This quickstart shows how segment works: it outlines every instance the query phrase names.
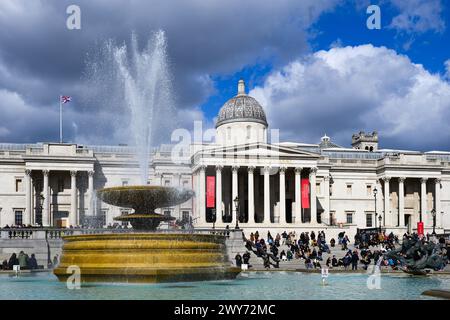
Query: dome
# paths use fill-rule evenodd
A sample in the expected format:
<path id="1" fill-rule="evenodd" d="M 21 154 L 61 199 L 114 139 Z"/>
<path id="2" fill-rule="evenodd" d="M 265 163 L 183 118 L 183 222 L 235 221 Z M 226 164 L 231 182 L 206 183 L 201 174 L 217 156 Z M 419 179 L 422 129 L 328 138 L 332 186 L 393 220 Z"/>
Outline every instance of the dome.
<path id="1" fill-rule="evenodd" d="M 216 128 L 224 124 L 234 122 L 256 122 L 268 126 L 265 113 L 262 107 L 257 100 L 250 96 L 245 93 L 245 85 L 243 80 L 239 80 L 238 87 L 238 94 L 234 97 L 228 100 L 222 107 L 219 112 L 217 121 Z"/>

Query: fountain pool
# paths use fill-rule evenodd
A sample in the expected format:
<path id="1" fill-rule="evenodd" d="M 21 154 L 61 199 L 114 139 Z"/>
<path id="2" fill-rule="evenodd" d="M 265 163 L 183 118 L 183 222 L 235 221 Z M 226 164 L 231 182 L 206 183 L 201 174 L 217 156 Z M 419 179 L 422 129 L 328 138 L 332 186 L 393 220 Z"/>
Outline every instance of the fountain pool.
<path id="1" fill-rule="evenodd" d="M 190 299 L 195 300 L 218 299 L 222 300 L 241 299 L 262 300 L 266 299 L 283 300 L 289 299 L 300 300 L 318 299 L 331 300 L 337 299 L 350 300 L 373 300 L 386 299 L 390 300 L 429 299 L 435 298 L 420 295 L 424 291 L 430 289 L 450 289 L 450 276 L 413 277 L 405 274 L 382 274 L 381 279 L 381 289 L 369 290 L 366 285 L 368 274 L 329 274 L 326 287 L 322 285 L 320 274 L 314 274 L 282 271 L 272 272 L 242 272 L 236 279 L 215 281 L 144 284 L 108 283 L 94 283 L 82 284 L 80 289 L 69 290 L 64 282 L 59 282 L 52 273 L 23 274 L 19 276 L 0 275 L 0 299 L 41 299 L 64 300 L 130 299 L 134 300 L 151 299 L 183 300 Z"/>

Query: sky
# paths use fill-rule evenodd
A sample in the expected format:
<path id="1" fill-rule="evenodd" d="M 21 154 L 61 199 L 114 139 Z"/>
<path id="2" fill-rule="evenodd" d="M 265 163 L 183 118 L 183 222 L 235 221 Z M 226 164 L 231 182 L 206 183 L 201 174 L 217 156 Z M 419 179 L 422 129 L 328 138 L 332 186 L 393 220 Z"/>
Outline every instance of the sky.
<path id="1" fill-rule="evenodd" d="M 317 143 L 325 133 L 338 145 L 350 146 L 352 133 L 378 131 L 381 148 L 420 150 L 450 150 L 450 25 L 450 0 L 384 0 L 380 1 L 314 0 L 239 0 L 217 1 L 192 0 L 150 1 L 139 0 L 53 1 L 1 0 L 0 5 L 0 143 L 26 143 L 59 141 L 59 95 L 69 95 L 73 100 L 64 106 L 64 141 L 84 144 L 118 144 L 127 142 L 126 132 L 130 125 L 127 108 L 112 107 L 110 99 L 95 90 L 101 87 L 114 96 L 114 88 L 92 86 L 88 78 L 90 62 L 101 57 L 99 53 L 108 40 L 118 45 L 129 44 L 134 32 L 142 49 L 156 31 L 164 30 L 167 41 L 167 57 L 173 91 L 175 116 L 162 113 L 162 117 L 174 127 L 192 129 L 194 121 L 203 121 L 203 128 L 213 128 L 220 107 L 237 92 L 237 81 L 241 78 L 246 81 L 247 91 L 259 101 L 266 111 L 270 129 L 279 129 L 281 141 Z M 81 30 L 69 30 L 66 26 L 67 6 L 77 4 L 81 11 Z M 381 13 L 381 29 L 368 29 L 366 23 L 370 15 L 366 11 L 369 5 L 378 5 Z M 161 141 L 170 140 L 170 132 L 160 131 Z"/>

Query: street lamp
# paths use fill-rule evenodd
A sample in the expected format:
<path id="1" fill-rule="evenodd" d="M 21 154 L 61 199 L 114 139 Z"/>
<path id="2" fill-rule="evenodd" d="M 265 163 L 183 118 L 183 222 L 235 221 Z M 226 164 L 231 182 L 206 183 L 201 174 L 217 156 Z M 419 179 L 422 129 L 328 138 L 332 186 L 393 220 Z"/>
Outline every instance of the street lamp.
<path id="1" fill-rule="evenodd" d="M 431 212 L 433 219 L 433 230 L 432 234 L 435 235 L 436 235 L 435 229 L 436 223 L 436 210 L 434 209 L 433 208 Z"/>
<path id="2" fill-rule="evenodd" d="M 43 220 L 42 222 L 43 216 L 42 218 L 43 207 L 44 199 L 45 199 L 43 195 L 41 194 L 39 194 L 38 199 L 38 208 L 39 217 L 40 217 L 38 221 L 36 222 L 39 224 L 42 226 L 43 226 Z"/>
<path id="3" fill-rule="evenodd" d="M 212 213 L 213 225 L 213 231 L 215 228 L 216 214 L 216 209 L 212 209 Z"/>
<path id="4" fill-rule="evenodd" d="M 375 202 L 375 227 L 378 227 L 376 226 L 377 214 L 378 216 L 377 211 L 377 195 L 378 191 L 376 187 L 375 187 L 373 191 Z"/>
<path id="5" fill-rule="evenodd" d="M 379 223 L 380 233 L 381 231 L 381 226 L 382 216 L 380 215 L 378 217 Z"/>
<path id="6" fill-rule="evenodd" d="M 237 196 L 234 200 L 235 207 L 236 211 L 236 224 L 235 229 L 239 229 L 239 227 L 238 223 L 240 214 L 239 213 L 239 199 Z"/>

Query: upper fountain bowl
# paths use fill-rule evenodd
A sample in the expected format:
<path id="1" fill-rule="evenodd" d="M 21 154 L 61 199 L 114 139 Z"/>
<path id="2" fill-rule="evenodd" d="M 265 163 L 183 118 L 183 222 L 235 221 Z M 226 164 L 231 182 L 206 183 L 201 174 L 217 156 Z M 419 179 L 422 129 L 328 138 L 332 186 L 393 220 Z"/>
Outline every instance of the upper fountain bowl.
<path id="1" fill-rule="evenodd" d="M 194 194 L 192 190 L 181 188 L 158 186 L 123 186 L 121 187 L 114 187 L 101 189 L 97 191 L 98 197 L 103 201 L 109 204 L 120 207 L 133 208 L 136 213 L 145 214 L 152 214 L 156 208 L 168 207 L 177 205 L 185 202 L 191 198 Z"/>

